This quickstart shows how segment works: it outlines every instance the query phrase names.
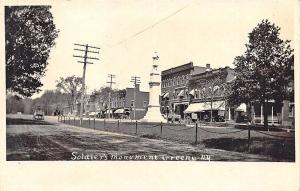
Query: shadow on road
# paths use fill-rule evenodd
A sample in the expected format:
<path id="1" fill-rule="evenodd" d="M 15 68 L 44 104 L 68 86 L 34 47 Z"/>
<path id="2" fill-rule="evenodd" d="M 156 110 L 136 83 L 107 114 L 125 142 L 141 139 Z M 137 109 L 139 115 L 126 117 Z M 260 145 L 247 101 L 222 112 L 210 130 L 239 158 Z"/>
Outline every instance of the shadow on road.
<path id="1" fill-rule="evenodd" d="M 33 120 L 29 119 L 15 118 L 6 118 L 6 125 L 54 125 L 54 124 L 41 120 Z"/>

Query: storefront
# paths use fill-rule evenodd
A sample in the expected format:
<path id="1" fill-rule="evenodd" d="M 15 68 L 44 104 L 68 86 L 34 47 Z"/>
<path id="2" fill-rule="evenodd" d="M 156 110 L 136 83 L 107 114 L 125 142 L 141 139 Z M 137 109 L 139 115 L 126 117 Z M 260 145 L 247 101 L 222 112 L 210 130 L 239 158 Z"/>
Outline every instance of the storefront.
<path id="1" fill-rule="evenodd" d="M 190 104 L 184 111 L 184 112 L 188 119 L 189 118 L 194 120 L 193 113 L 197 114 L 197 120 L 206 121 L 215 121 L 224 121 L 225 113 L 225 101 L 213 101 L 215 102 L 210 102 L 194 103 Z"/>

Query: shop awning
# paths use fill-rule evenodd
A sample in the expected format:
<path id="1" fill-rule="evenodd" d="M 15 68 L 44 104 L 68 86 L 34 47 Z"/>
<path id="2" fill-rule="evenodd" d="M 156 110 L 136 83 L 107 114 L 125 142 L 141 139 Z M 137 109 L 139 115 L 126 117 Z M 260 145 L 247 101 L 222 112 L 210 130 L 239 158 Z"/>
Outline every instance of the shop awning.
<path id="1" fill-rule="evenodd" d="M 235 111 L 239 111 L 246 112 L 246 104 L 245 103 L 241 103 L 243 104 L 239 104 L 241 105 L 235 109 Z"/>
<path id="2" fill-rule="evenodd" d="M 194 89 L 190 91 L 189 94 L 195 96 L 195 90 Z"/>
<path id="3" fill-rule="evenodd" d="M 190 104 L 186 110 L 185 109 L 184 113 L 190 113 L 199 112 L 207 110 L 211 110 L 211 102 L 203 102 L 201 103 L 194 103 Z M 212 103 L 212 110 L 225 110 L 225 102 L 223 101 L 216 101 Z"/>
<path id="4" fill-rule="evenodd" d="M 113 113 L 117 114 L 121 114 L 124 113 L 124 109 L 118 109 Z"/>
<path id="5" fill-rule="evenodd" d="M 189 105 L 188 108 L 183 112 L 186 113 L 191 113 L 200 112 L 204 110 L 204 103 L 193 103 Z"/>
<path id="6" fill-rule="evenodd" d="M 164 94 L 163 97 L 164 98 L 169 98 L 169 92 L 168 92 Z"/>
<path id="7" fill-rule="evenodd" d="M 177 96 L 179 97 L 183 97 L 184 95 L 184 90 L 181 90 Z"/>

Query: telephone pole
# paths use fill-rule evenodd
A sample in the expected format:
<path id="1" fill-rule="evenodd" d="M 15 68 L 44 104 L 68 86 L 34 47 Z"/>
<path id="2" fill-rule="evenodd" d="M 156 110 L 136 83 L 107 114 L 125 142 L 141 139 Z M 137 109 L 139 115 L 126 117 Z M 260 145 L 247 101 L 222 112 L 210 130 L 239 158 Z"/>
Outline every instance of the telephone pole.
<path id="1" fill-rule="evenodd" d="M 134 76 L 132 78 L 131 76 L 131 81 L 129 82 L 132 82 L 134 86 L 134 121 L 136 118 L 136 90 L 137 84 L 140 84 L 140 77 Z"/>
<path id="2" fill-rule="evenodd" d="M 108 75 L 108 76 L 110 80 L 111 81 L 106 82 L 108 83 L 110 88 L 109 95 L 109 101 L 108 114 L 108 118 L 110 118 L 110 112 L 112 112 L 111 109 L 111 98 L 112 84 L 115 84 L 115 82 L 113 82 L 113 78 L 117 77 L 115 76 L 117 75 L 109 74 Z"/>
<path id="3" fill-rule="evenodd" d="M 99 52 L 100 48 L 98 47 L 91 46 L 87 44 L 83 45 L 84 44 L 79 44 L 75 43 L 74 45 L 79 48 L 74 48 L 74 50 L 80 52 L 84 54 L 82 55 L 73 55 L 73 57 L 76 57 L 84 60 L 80 61 L 76 61 L 79 63 L 83 63 L 83 72 L 82 83 L 81 96 L 80 113 L 80 123 L 82 123 L 82 117 L 84 100 L 85 92 L 85 82 L 86 68 L 86 64 L 94 64 L 89 60 L 100 60 L 97 58 L 88 56 L 89 52 L 91 54 L 99 54 Z M 80 49 L 81 48 L 83 49 Z"/>

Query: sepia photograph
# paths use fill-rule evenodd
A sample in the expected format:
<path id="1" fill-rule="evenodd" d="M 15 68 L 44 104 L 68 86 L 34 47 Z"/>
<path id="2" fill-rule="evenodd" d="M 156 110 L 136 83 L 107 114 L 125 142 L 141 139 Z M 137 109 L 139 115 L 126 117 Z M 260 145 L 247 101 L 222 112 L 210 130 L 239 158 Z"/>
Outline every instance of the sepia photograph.
<path id="1" fill-rule="evenodd" d="M 295 162 L 295 129 L 294 31 L 294 1 L 246 1 L 242 3 L 222 1 L 131 1 L 89 1 L 89 3 L 65 1 L 60 4 L 38 5 L 4 5 L 5 29 L 5 74 L 6 96 L 6 161 L 185 161 L 272 162 Z"/>
<path id="2" fill-rule="evenodd" d="M 2 61 L 0 91 L 2 108 L 0 118 L 0 191 L 33 190 L 53 191 L 60 190 L 97 190 L 194 191 L 202 190 L 217 191 L 300 191 L 299 118 L 299 69 L 300 5 L 300 0 L 102 0 L 42 0 L 5 0 L 0 3 L 1 30 L 0 49 Z"/>

